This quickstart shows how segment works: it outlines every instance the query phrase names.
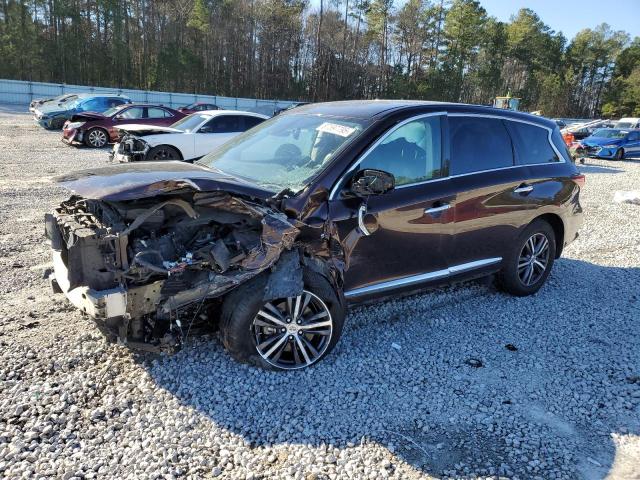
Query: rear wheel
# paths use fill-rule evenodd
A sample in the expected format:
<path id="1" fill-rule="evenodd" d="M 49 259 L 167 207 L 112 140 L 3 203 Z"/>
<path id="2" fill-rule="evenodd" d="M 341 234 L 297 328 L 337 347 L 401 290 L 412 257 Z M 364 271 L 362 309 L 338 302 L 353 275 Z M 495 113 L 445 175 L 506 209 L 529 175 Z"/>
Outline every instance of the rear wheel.
<path id="1" fill-rule="evenodd" d="M 537 220 L 526 228 L 504 260 L 505 264 L 499 275 L 499 285 L 507 292 L 517 296 L 525 296 L 534 294 L 542 287 L 549 275 L 554 262 L 556 251 L 555 233 L 552 227 L 544 220 Z"/>
<path id="2" fill-rule="evenodd" d="M 165 160 L 181 160 L 181 157 L 179 153 L 175 148 L 168 145 L 159 145 L 161 146 L 154 147 L 147 152 L 146 160 L 154 160 L 158 161 Z"/>
<path id="3" fill-rule="evenodd" d="M 624 155 L 624 150 L 621 148 L 619 148 L 616 152 L 614 158 L 619 161 L 623 159 Z"/>
<path id="4" fill-rule="evenodd" d="M 92 128 L 86 132 L 84 139 L 85 145 L 92 148 L 101 148 L 107 145 L 109 138 L 108 133 L 104 129 L 98 128 Z"/>
<path id="5" fill-rule="evenodd" d="M 221 335 L 224 346 L 235 359 L 268 369 L 287 370 L 304 368 L 317 362 L 328 354 L 335 346 L 342 332 L 345 313 L 336 293 L 329 282 L 316 272 L 304 271 L 304 289 L 301 295 L 265 301 L 263 298 L 267 277 L 262 275 L 239 287 L 229 294 L 223 304 L 220 326 Z"/>

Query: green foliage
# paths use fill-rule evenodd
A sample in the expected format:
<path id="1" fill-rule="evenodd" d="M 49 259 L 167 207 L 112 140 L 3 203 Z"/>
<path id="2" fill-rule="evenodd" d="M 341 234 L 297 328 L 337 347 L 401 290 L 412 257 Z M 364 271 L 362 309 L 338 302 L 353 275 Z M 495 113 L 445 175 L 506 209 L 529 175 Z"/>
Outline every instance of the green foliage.
<path id="1" fill-rule="evenodd" d="M 552 31 L 532 9 L 522 9 L 507 23 L 488 16 L 479 0 L 321 0 L 320 4 L 304 0 L 190 0 L 172 1 L 140 0 L 3 0 L 0 4 L 0 77 L 84 84 L 209 93 L 233 96 L 324 100 L 391 97 L 456 101 L 486 104 L 508 92 L 521 99 L 521 108 L 551 116 L 640 115 L 640 38 L 630 42 L 627 33 L 615 31 L 605 24 L 579 32 L 568 44 L 563 35 Z"/>

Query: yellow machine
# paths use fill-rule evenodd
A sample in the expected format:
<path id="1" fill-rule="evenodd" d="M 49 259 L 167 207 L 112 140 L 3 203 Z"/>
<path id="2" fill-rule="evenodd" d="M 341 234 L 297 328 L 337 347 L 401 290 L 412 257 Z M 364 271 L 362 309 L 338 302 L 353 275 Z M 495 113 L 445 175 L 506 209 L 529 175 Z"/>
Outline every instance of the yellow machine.
<path id="1" fill-rule="evenodd" d="M 511 97 L 509 93 L 507 96 L 501 97 L 496 97 L 493 103 L 493 107 L 507 110 L 518 111 L 520 100 L 521 98 Z"/>

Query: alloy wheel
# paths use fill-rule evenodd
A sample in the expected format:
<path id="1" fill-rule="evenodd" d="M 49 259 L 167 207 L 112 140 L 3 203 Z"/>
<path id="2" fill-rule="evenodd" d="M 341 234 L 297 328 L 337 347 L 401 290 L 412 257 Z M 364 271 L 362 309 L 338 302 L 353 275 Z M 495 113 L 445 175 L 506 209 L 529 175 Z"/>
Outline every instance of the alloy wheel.
<path id="1" fill-rule="evenodd" d="M 548 239 L 544 233 L 534 233 L 525 243 L 520 253 L 518 260 L 518 276 L 523 285 L 528 286 L 534 285 L 541 279 L 545 272 L 549 261 L 549 243 Z"/>
<path id="2" fill-rule="evenodd" d="M 90 132 L 88 138 L 89 143 L 92 147 L 96 148 L 100 148 L 107 144 L 107 137 L 105 132 L 99 129 L 95 129 Z"/>
<path id="3" fill-rule="evenodd" d="M 280 369 L 297 369 L 311 365 L 321 358 L 329 346 L 333 331 L 333 320 L 328 307 L 318 296 L 304 289 L 301 295 L 293 297 L 266 302 L 254 318 L 250 328 L 254 336 L 257 351 L 262 358 L 271 365 Z"/>

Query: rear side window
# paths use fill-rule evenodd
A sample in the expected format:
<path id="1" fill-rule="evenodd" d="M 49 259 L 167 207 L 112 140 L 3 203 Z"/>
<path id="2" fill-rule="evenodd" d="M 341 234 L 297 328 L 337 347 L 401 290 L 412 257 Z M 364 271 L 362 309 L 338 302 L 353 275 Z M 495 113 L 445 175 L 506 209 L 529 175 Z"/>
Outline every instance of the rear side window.
<path id="1" fill-rule="evenodd" d="M 245 118 L 244 116 L 244 130 L 247 130 L 263 122 L 265 120 L 261 119 L 263 118 L 246 116 Z"/>
<path id="2" fill-rule="evenodd" d="M 552 133 L 552 140 L 554 145 L 564 158 L 565 161 L 569 162 L 573 162 L 571 155 L 559 129 L 557 127 Z"/>
<path id="3" fill-rule="evenodd" d="M 451 144 L 451 174 L 456 175 L 507 167 L 514 165 L 511 139 L 502 120 L 482 117 L 462 117 L 450 116 L 449 121 Z"/>
<path id="4" fill-rule="evenodd" d="M 123 119 L 139 119 L 144 118 L 144 111 L 143 107 L 132 107 L 123 110 L 118 116 Z"/>
<path id="5" fill-rule="evenodd" d="M 517 165 L 524 165 L 541 164 L 560 161 L 558 157 L 549 142 L 549 132 L 547 129 L 533 125 L 520 122 L 511 121 L 507 121 L 510 130 L 512 135 L 516 153 L 515 159 Z"/>
<path id="6" fill-rule="evenodd" d="M 155 107 L 148 107 L 148 118 L 167 118 L 172 116 L 170 113 L 163 109 Z"/>

